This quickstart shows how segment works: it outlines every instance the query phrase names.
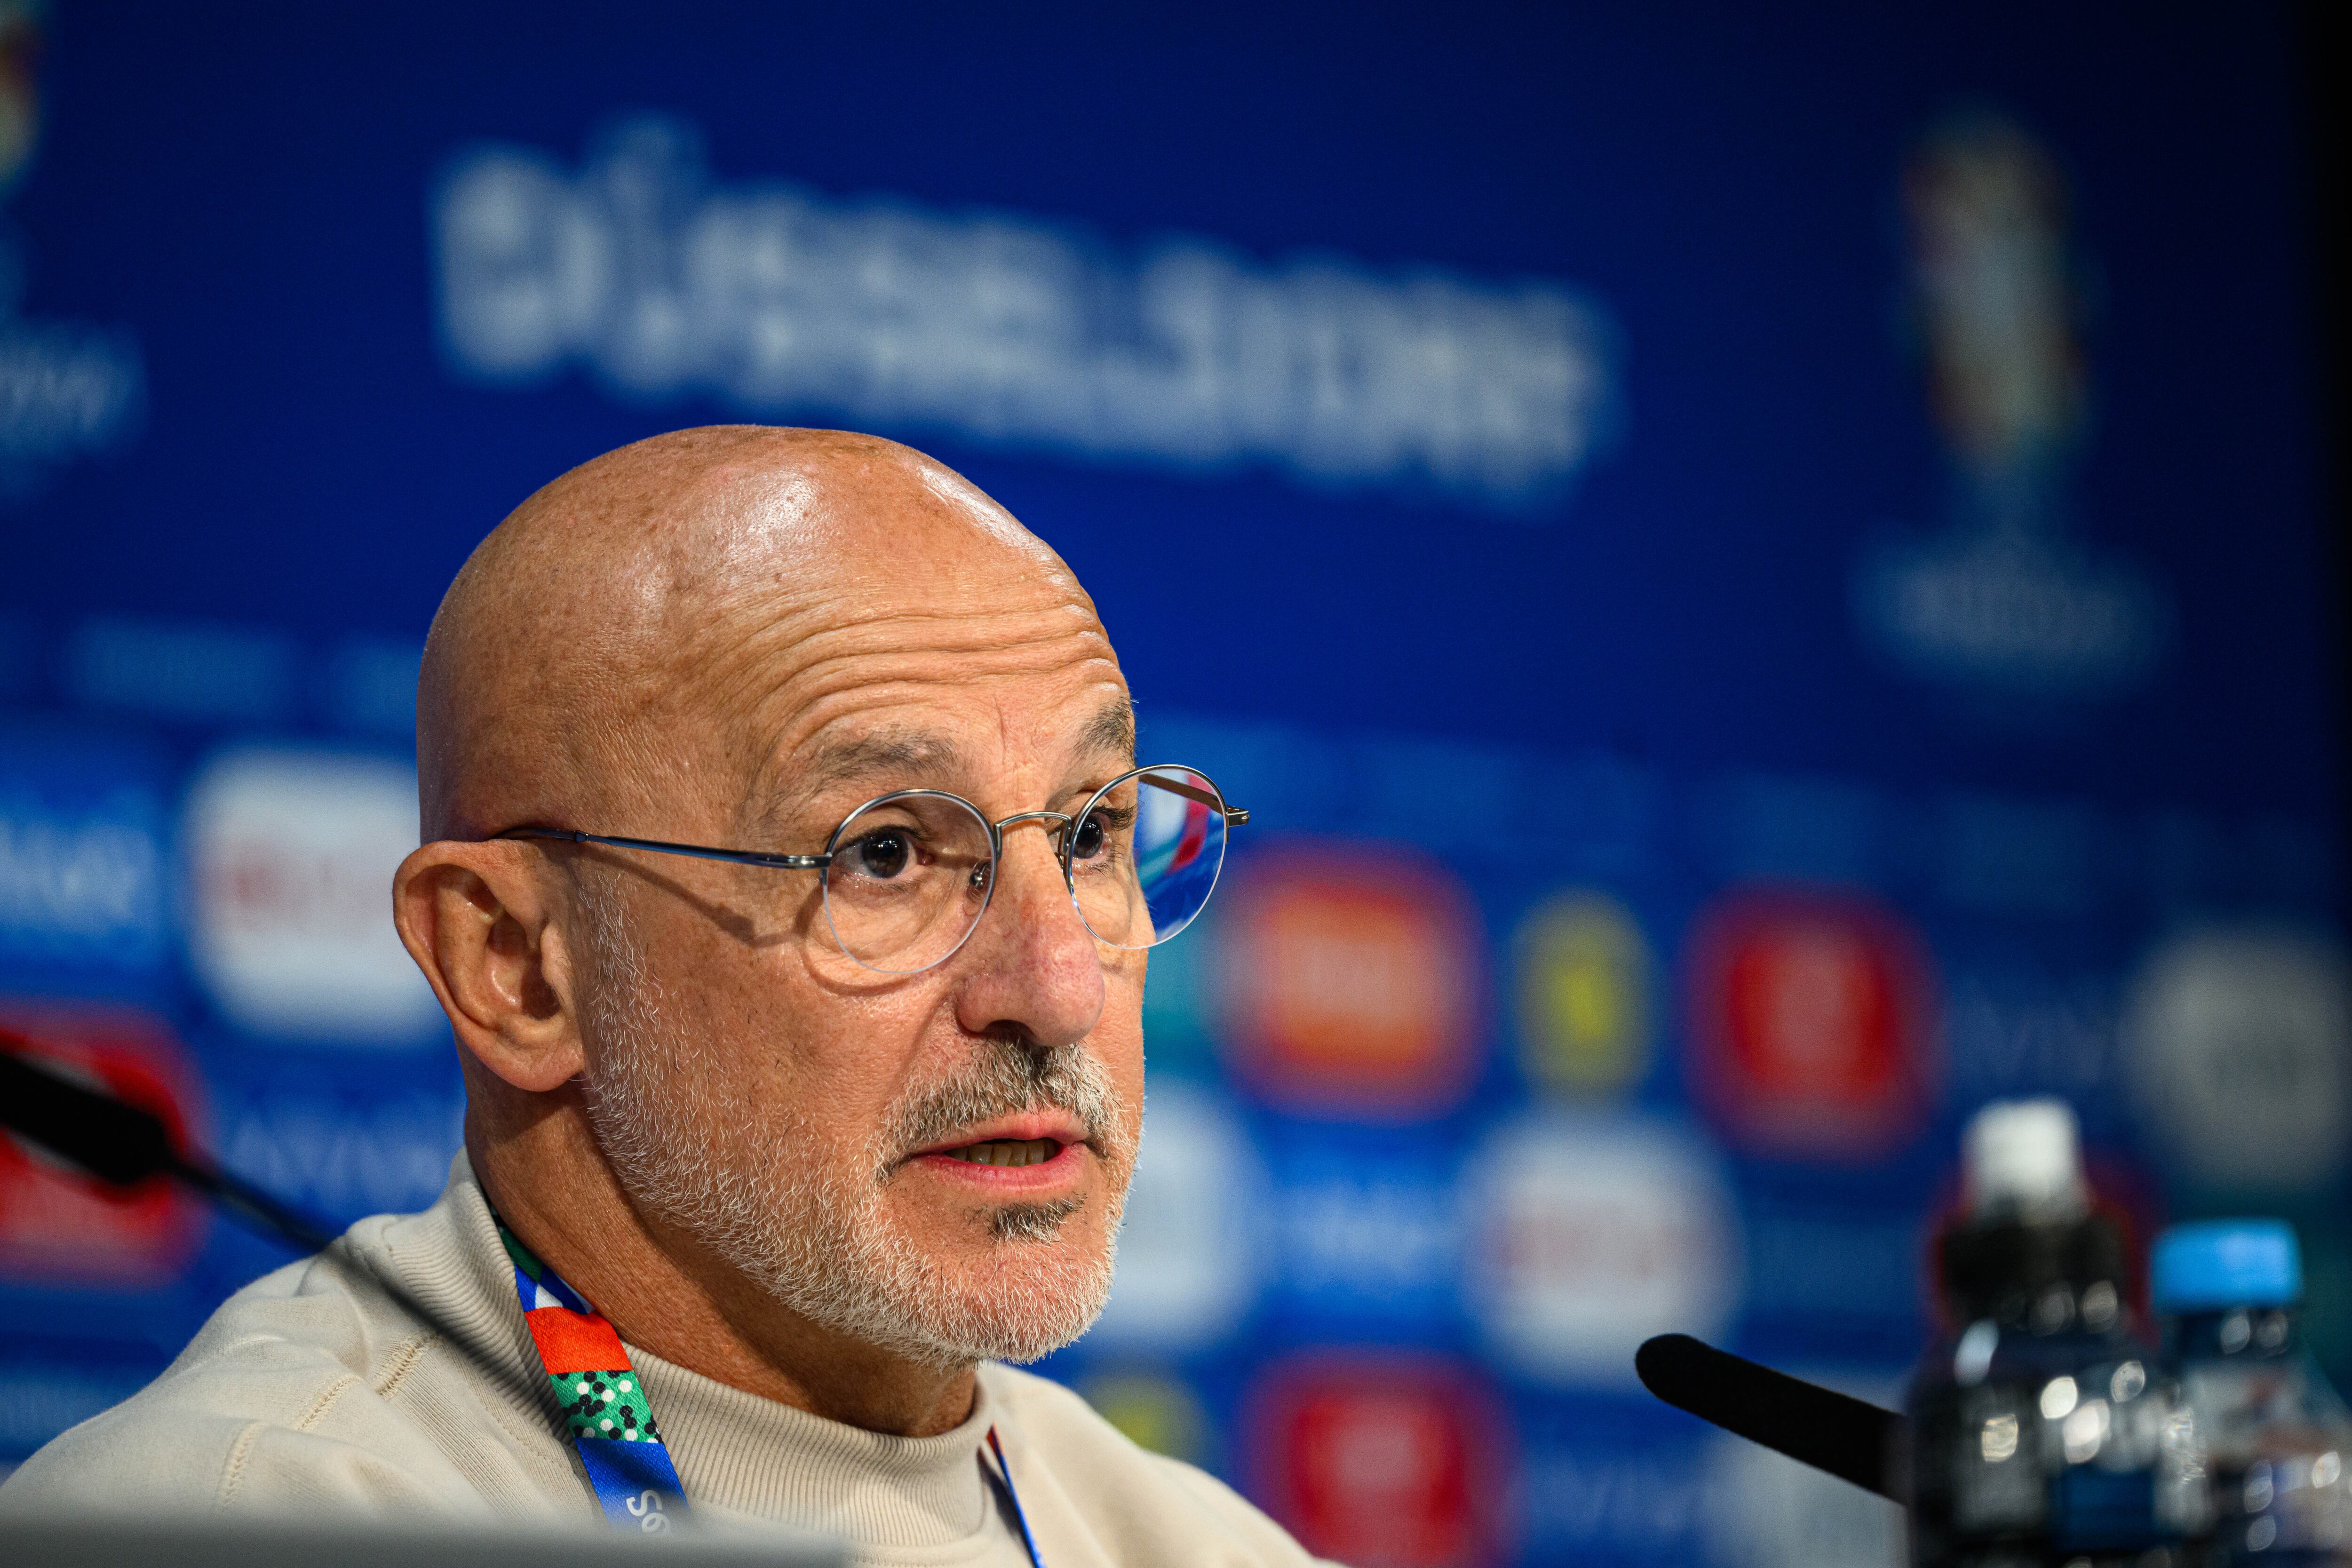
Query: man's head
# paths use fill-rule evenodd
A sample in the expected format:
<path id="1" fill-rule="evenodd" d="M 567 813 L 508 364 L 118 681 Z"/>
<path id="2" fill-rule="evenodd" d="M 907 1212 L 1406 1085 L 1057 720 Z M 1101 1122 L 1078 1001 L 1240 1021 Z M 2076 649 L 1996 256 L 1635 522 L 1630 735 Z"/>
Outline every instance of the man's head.
<path id="1" fill-rule="evenodd" d="M 447 593 L 427 643 L 417 731 L 425 847 L 404 866 L 394 894 L 404 938 L 437 990 L 468 1055 L 469 1137 L 573 1113 L 650 1231 L 706 1255 L 814 1324 L 929 1364 L 1037 1356 L 1083 1331 L 1106 1295 L 1117 1222 L 1140 1130 L 1142 955 L 1097 943 L 1074 909 L 1046 824 L 1009 826 L 986 914 L 961 949 L 919 973 L 881 973 L 845 953 L 825 917 L 821 873 L 490 836 L 525 825 L 787 854 L 818 852 L 853 808 L 896 788 L 951 790 L 993 820 L 1039 809 L 1070 813 L 1133 762 L 1126 685 L 1091 603 L 1058 557 L 963 479 L 908 448 L 860 435 L 740 426 L 677 432 L 600 457 L 534 494 L 477 550 Z"/>

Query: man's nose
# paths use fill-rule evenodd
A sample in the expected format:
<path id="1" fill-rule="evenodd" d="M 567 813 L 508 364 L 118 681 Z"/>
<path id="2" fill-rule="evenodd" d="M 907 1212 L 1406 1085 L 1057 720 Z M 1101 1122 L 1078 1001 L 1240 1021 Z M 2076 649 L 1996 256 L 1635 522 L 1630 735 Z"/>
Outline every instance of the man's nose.
<path id="1" fill-rule="evenodd" d="M 1057 855 L 1051 824 L 1033 820 L 1006 828 L 991 905 L 969 942 L 968 966 L 956 1000 L 959 1022 L 974 1035 L 1015 1025 L 1042 1046 L 1051 1047 L 1075 1043 L 1091 1032 L 1101 1016 L 1107 990 L 1096 940 L 1076 911 Z"/>

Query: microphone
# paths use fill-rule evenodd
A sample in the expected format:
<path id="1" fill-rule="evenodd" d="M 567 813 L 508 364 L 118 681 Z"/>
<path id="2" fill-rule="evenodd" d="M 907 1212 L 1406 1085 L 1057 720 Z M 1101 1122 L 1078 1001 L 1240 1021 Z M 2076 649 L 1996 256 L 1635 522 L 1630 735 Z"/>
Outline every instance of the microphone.
<path id="1" fill-rule="evenodd" d="M 338 1238 L 332 1229 L 195 1152 L 177 1147 L 165 1122 L 151 1110 L 56 1072 L 31 1057 L 32 1043 L 21 1035 L 0 1029 L 0 1125 L 111 1187 L 127 1189 L 161 1176 L 179 1181 L 255 1230 L 281 1240 L 300 1254 L 323 1252 Z M 415 1318 L 437 1331 L 443 1342 L 494 1382 L 513 1377 L 513 1371 L 414 1294 L 395 1275 L 366 1267 L 373 1284 Z"/>
<path id="2" fill-rule="evenodd" d="M 1895 1461 L 1905 1424 L 1898 1414 L 1726 1352 L 1685 1334 L 1670 1334 L 1648 1339 L 1635 1353 L 1635 1370 L 1644 1387 L 1660 1400 L 1735 1435 L 1895 1501 L 1906 1502 Z"/>
<path id="3" fill-rule="evenodd" d="M 176 1146 L 163 1121 L 151 1111 L 35 1064 L 29 1041 L 18 1035 L 0 1030 L 0 1125 L 112 1186 L 126 1189 L 162 1175 L 182 1182 L 252 1227 L 283 1240 L 303 1254 L 321 1250 L 335 1238 L 327 1228 L 257 1187 Z"/>

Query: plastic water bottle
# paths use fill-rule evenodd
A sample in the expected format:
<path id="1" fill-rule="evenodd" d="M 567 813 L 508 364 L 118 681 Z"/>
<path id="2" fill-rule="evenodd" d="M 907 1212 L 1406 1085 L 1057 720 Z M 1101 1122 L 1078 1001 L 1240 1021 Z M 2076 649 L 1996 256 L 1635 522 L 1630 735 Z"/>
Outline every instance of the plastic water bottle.
<path id="1" fill-rule="evenodd" d="M 1949 1316 L 1960 1331 L 1931 1349 L 1906 1398 L 1912 1562 L 1920 1568 L 2153 1568 L 2176 1563 L 2184 1527 L 2193 1521 L 2193 1454 L 2156 1360 L 2128 1331 L 2125 1248 L 2112 1222 L 2092 1210 L 2071 1109 L 2056 1099 L 1990 1104 L 1969 1123 L 1964 1148 L 1965 1214 L 1939 1237 L 1940 1282 Z"/>
<path id="2" fill-rule="evenodd" d="M 2352 1562 L 2352 1415 L 2303 1347 L 2296 1314 L 2302 1287 L 2300 1254 L 2293 1228 L 2275 1219 L 2201 1222 L 2174 1227 L 2159 1237 L 2152 1260 L 2152 1296 L 2164 1323 L 2167 1359 L 2176 1372 L 2208 1474 L 2211 1512 L 2206 1526 L 2204 1560 L 2210 1568 L 2305 1568 Z"/>

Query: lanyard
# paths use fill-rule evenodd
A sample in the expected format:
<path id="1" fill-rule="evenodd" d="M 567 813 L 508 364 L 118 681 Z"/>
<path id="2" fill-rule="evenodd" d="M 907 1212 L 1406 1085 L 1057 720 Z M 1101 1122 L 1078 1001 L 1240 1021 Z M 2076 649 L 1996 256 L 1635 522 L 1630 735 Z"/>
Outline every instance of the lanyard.
<path id="1" fill-rule="evenodd" d="M 642 1386 L 612 1325 L 537 1258 L 498 1219 L 499 1235 L 511 1263 L 524 1318 L 599 1504 L 614 1524 L 654 1534 L 669 1530 L 673 1514 L 687 1511 L 686 1499 Z"/>
<path id="2" fill-rule="evenodd" d="M 534 1345 L 564 1413 L 566 1423 L 600 1506 L 614 1525 L 652 1534 L 668 1531 L 674 1516 L 688 1511 L 687 1500 L 643 1388 L 612 1325 L 522 1244 L 493 1212 L 501 1242 L 513 1267 L 518 1295 Z M 1044 1566 L 993 1426 L 985 1434 L 982 1468 L 992 1482 L 1002 1488 L 1033 1568 Z"/>
<path id="3" fill-rule="evenodd" d="M 1009 1465 L 992 1426 L 985 1435 L 985 1448 L 995 1456 L 996 1467 L 991 1469 L 984 1458 L 982 1462 L 983 1471 L 1003 1489 L 1033 1568 L 1043 1568 L 1042 1558 L 1034 1541 L 1012 1479 Z"/>

